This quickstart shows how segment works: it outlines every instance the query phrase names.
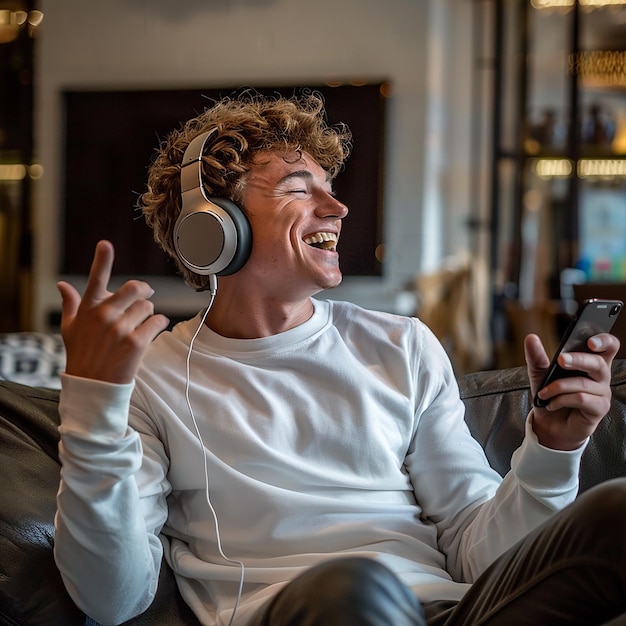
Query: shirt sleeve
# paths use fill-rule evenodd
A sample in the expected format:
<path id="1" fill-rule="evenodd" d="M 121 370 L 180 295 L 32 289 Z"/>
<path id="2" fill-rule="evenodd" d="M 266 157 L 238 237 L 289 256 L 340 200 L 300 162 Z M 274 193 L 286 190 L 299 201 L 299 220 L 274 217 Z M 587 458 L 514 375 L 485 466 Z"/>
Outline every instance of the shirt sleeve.
<path id="1" fill-rule="evenodd" d="M 472 582 L 502 553 L 557 511 L 575 499 L 578 489 L 578 471 L 583 449 L 567 452 L 552 450 L 540 445 L 532 430 L 532 411 L 527 420 L 525 439 L 512 458 L 511 470 L 503 479 L 489 465 L 482 448 L 472 436 L 464 420 L 465 410 L 449 360 L 441 344 L 428 329 L 424 327 L 416 361 L 416 429 L 406 462 L 417 498 L 425 518 L 437 526 L 439 546 L 446 556 L 448 570 L 456 581 Z"/>
<path id="2" fill-rule="evenodd" d="M 129 404 L 134 384 L 117 385 L 63 375 L 59 410 L 61 418 L 59 452 L 61 463 L 61 478 L 57 499 L 55 558 L 67 589 L 77 606 L 96 621 L 104 623 L 121 623 L 146 610 L 155 595 L 162 554 L 162 545 L 158 536 L 167 514 L 165 498 L 169 490 L 165 465 L 144 466 L 141 442 L 138 433 L 128 427 Z M 141 476 L 143 495 L 141 495 L 137 475 Z"/>

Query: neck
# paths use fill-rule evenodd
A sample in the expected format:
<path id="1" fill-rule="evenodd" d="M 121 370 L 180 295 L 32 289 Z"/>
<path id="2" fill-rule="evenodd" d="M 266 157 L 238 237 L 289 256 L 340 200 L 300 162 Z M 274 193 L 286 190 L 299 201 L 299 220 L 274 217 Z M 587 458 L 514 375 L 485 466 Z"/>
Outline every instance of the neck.
<path id="1" fill-rule="evenodd" d="M 224 280 L 218 290 L 213 304 L 205 322 L 210 329 L 222 336 L 237 339 L 249 339 L 265 337 L 275 335 L 300 325 L 310 319 L 313 313 L 313 303 L 310 297 L 303 298 L 292 302 L 272 296 L 262 296 L 229 288 L 228 282 Z"/>

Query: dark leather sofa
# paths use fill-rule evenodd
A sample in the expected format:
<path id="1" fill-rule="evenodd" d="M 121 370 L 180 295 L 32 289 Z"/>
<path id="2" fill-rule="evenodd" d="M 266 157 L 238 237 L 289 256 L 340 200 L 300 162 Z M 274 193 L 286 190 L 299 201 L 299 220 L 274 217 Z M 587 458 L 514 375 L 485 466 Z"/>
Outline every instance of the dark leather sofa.
<path id="1" fill-rule="evenodd" d="M 85 617 L 73 604 L 66 592 L 53 560 L 55 497 L 59 478 L 59 466 L 57 452 L 57 409 L 58 391 L 21 385 L 0 380 L 0 449 L 2 488 L 0 492 L 0 624 L 4 626 L 30 625 L 69 626 L 85 624 Z M 469 374 L 460 379 L 461 393 L 467 407 L 467 421 L 474 435 L 483 446 L 493 467 L 503 474 L 508 470 L 510 455 L 522 440 L 524 419 L 530 407 L 528 383 L 524 367 Z M 584 453 L 581 474 L 581 491 L 609 478 L 626 475 L 626 359 L 614 363 L 612 408 Z M 157 598 L 149 611 L 127 623 L 172 626 L 199 624 L 178 594 L 172 573 L 164 566 Z"/>

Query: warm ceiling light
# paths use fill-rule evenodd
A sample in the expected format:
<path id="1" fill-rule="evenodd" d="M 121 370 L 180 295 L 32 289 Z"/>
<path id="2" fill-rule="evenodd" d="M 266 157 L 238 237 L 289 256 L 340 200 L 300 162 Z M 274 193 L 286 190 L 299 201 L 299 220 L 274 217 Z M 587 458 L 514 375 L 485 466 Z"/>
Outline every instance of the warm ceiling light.
<path id="1" fill-rule="evenodd" d="M 0 9 L 0 43 L 9 43 L 17 39 L 20 31 L 24 26 L 28 26 L 28 31 L 31 37 L 42 21 L 44 15 L 41 11 L 33 10 L 28 12 L 22 11 L 13 11 L 9 9 Z"/>
<path id="2" fill-rule="evenodd" d="M 579 0 L 579 4 L 584 7 L 599 7 L 617 5 L 622 5 L 626 4 L 625 0 Z"/>
<path id="3" fill-rule="evenodd" d="M 23 180 L 27 175 L 30 179 L 35 180 L 40 179 L 44 173 L 43 166 L 37 163 L 34 163 L 29 166 L 18 163 L 12 164 L 0 164 L 0 184 L 7 182 L 17 182 Z"/>
<path id="4" fill-rule="evenodd" d="M 533 8 L 540 9 L 562 7 L 570 7 L 574 5 L 574 0 L 531 0 L 531 4 Z"/>
<path id="5" fill-rule="evenodd" d="M 576 170 L 576 174 L 581 178 L 623 179 L 626 175 L 626 161 L 622 159 L 580 159 L 577 164 Z M 573 163 L 567 159 L 537 159 L 534 164 L 536 174 L 543 179 L 564 178 L 571 176 L 574 172 Z"/>
<path id="6" fill-rule="evenodd" d="M 40 11 L 36 10 L 31 10 L 27 16 L 28 24 L 32 27 L 36 27 L 40 25 L 43 19 L 44 14 Z"/>
<path id="7" fill-rule="evenodd" d="M 607 179 L 622 178 L 626 176 L 626 161 L 619 159 L 582 159 L 578 162 L 577 173 L 580 178 L 597 177 Z"/>
<path id="8" fill-rule="evenodd" d="M 626 85 L 626 51 L 611 51 L 596 50 L 592 51 L 582 51 L 570 56 L 569 61 L 570 72 L 577 74 L 583 80 L 590 84 L 595 83 L 601 85 L 622 86 Z"/>
<path id="9" fill-rule="evenodd" d="M 544 179 L 555 178 L 566 178 L 572 175 L 573 169 L 572 162 L 568 159 L 555 159 L 539 159 L 535 161 L 535 171 L 539 177 Z"/>
<path id="10" fill-rule="evenodd" d="M 16 18 L 16 13 L 7 9 L 0 9 L 0 43 L 8 43 L 16 39 L 19 33 L 19 25 Z"/>
<path id="11" fill-rule="evenodd" d="M 575 5 L 575 0 L 531 0 L 531 5 L 535 8 L 539 9 L 563 7 L 571 7 Z M 608 6 L 615 6 L 626 5 L 626 0 L 579 0 L 579 5 L 582 7 L 590 7 L 592 8 Z"/>
<path id="12" fill-rule="evenodd" d="M 0 181 L 19 181 L 25 178 L 27 171 L 26 166 L 22 164 L 0 164 Z"/>

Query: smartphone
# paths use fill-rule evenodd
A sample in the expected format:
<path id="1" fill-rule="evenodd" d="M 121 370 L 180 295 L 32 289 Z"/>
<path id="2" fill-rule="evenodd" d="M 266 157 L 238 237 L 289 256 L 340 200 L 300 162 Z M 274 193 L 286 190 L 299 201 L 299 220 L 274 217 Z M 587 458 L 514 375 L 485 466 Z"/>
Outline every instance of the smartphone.
<path id="1" fill-rule="evenodd" d="M 576 370 L 564 370 L 557 362 L 558 356 L 564 352 L 590 352 L 587 343 L 589 338 L 600 333 L 606 333 L 610 332 L 623 307 L 623 302 L 619 300 L 588 299 L 583 302 L 566 331 L 559 347 L 554 355 L 545 377 L 538 389 L 542 389 L 555 379 L 566 377 L 581 376 L 587 376 L 584 372 Z M 536 407 L 545 407 L 549 402 L 541 399 L 535 394 L 534 403 Z"/>

